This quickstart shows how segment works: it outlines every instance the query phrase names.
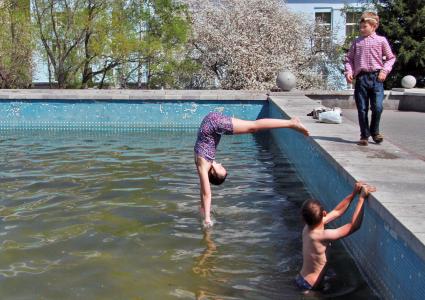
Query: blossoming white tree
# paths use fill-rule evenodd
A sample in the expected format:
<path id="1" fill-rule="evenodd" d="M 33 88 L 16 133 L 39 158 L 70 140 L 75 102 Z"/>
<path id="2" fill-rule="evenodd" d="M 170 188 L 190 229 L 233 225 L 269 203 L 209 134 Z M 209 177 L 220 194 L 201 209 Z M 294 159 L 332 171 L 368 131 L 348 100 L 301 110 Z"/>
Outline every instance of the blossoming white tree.
<path id="1" fill-rule="evenodd" d="M 276 76 L 280 70 L 289 70 L 297 76 L 297 87 L 302 89 L 322 86 L 323 78 L 317 73 L 318 57 L 317 52 L 334 51 L 328 47 L 315 50 L 314 43 L 316 34 L 325 34 L 314 30 L 314 23 L 301 14 L 297 14 L 288 10 L 283 2 L 278 0 L 207 0 L 203 1 L 191 0 L 186 0 L 192 13 L 193 39 L 191 56 L 202 65 L 202 70 L 197 76 L 199 85 L 207 86 L 214 82 L 218 87 L 226 89 L 271 89 L 276 87 Z"/>

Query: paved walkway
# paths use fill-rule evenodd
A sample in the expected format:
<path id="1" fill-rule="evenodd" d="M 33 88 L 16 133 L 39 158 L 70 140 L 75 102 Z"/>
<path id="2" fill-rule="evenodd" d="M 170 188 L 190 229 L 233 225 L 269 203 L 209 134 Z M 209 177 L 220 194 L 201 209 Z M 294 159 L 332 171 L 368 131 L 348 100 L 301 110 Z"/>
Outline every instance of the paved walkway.
<path id="1" fill-rule="evenodd" d="M 382 116 L 381 123 L 381 130 L 384 135 L 386 140 L 420 159 L 425 161 L 425 113 L 417 112 L 409 112 L 401 111 L 385 110 Z M 358 123 L 357 114 L 357 110 L 353 109 L 344 109 L 343 114 L 345 118 L 344 121 L 353 122 L 357 125 Z M 357 137 L 353 137 L 355 140 Z"/>

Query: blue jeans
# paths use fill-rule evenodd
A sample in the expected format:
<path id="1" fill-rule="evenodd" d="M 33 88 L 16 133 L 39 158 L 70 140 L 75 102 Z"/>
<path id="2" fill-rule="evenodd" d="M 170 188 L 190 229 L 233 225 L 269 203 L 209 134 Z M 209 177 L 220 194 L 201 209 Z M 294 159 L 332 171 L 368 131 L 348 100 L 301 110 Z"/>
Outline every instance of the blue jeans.
<path id="1" fill-rule="evenodd" d="M 384 90 L 383 83 L 378 80 L 379 71 L 376 72 L 364 73 L 363 72 L 356 76 L 355 90 L 354 93 L 358 113 L 358 117 L 362 139 L 366 139 L 370 137 L 379 134 L 379 126 L 381 115 L 383 110 Z M 368 120 L 369 102 L 372 113 L 370 125 Z"/>

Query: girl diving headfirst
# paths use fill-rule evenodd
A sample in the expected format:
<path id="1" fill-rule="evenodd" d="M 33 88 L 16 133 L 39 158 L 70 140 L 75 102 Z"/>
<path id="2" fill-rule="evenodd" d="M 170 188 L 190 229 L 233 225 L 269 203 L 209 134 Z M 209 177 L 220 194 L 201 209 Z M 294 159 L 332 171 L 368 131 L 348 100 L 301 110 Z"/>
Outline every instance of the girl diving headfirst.
<path id="1" fill-rule="evenodd" d="M 210 214 L 211 210 L 211 188 L 210 184 L 219 185 L 225 181 L 227 174 L 226 169 L 220 164 L 215 161 L 216 150 L 222 135 L 243 134 L 254 133 L 258 131 L 277 128 L 288 128 L 293 129 L 307 136 L 310 134 L 298 118 L 293 118 L 289 120 L 275 119 L 271 119 L 267 118 L 250 121 L 233 118 L 217 112 L 212 112 L 205 116 L 199 128 L 196 142 L 194 147 L 195 157 L 195 162 L 200 182 L 200 192 L 201 202 L 200 211 L 203 218 L 202 227 L 209 228 L 213 226 Z"/>

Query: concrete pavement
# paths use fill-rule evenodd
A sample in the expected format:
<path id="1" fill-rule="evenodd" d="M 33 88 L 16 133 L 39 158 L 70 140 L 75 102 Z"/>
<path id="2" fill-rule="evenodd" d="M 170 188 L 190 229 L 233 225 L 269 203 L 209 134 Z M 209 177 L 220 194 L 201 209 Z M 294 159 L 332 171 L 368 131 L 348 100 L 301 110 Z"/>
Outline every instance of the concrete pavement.
<path id="1" fill-rule="evenodd" d="M 425 161 L 425 113 L 389 110 L 384 110 L 381 120 L 381 131 L 384 135 L 385 140 L 383 146 L 387 140 L 388 141 L 402 149 L 410 153 L 420 159 Z M 343 109 L 344 122 L 354 122 L 358 127 L 357 110 L 353 109 Z M 352 140 L 356 140 L 359 136 L 354 136 Z"/>

